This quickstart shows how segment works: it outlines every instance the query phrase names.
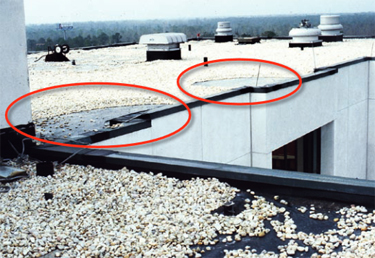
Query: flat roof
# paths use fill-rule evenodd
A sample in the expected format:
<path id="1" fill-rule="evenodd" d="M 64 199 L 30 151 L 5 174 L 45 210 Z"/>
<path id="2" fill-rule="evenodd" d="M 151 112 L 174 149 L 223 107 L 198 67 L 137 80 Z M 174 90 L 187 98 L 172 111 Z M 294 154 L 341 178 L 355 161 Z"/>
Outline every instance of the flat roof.
<path id="1" fill-rule="evenodd" d="M 267 60 L 279 63 L 290 67 L 302 76 L 312 73 L 315 68 L 324 67 L 370 55 L 375 39 L 345 39 L 344 42 L 323 43 L 323 47 L 313 48 L 306 48 L 302 51 L 298 48 L 288 48 L 288 40 L 262 40 L 260 44 L 248 45 L 238 45 L 237 42 L 215 43 L 209 40 L 197 41 L 190 41 L 181 45 L 182 53 L 182 60 L 158 60 L 151 62 L 146 62 L 146 45 L 135 45 L 86 51 L 80 50 L 73 50 L 68 54 L 68 58 L 76 61 L 76 66 L 68 62 L 54 63 L 41 61 L 35 62 L 43 53 L 28 55 L 30 87 L 31 91 L 55 85 L 83 82 L 115 82 L 145 86 L 167 92 L 185 101 L 193 100 L 178 89 L 176 82 L 178 75 L 190 66 L 203 62 L 203 58 L 207 57 L 209 61 L 216 59 L 231 58 L 247 58 Z M 89 90 L 73 89 L 66 90 L 55 96 L 49 93 L 41 95 L 32 99 L 33 119 L 37 119 L 85 110 L 126 105 L 141 105 L 145 103 L 150 104 L 172 104 L 177 103 L 170 98 L 152 92 L 129 89 L 111 89 L 107 87 L 100 91 L 96 90 L 90 92 Z M 283 79 L 295 76 L 294 74 L 284 69 L 263 63 L 247 62 L 227 62 L 200 68 L 184 77 L 183 87 L 191 93 L 200 96 L 208 96 L 231 89 L 227 87 L 211 87 L 192 85 L 196 82 L 203 81 L 238 78 L 253 78 L 258 76 L 262 78 L 270 77 Z M 188 51 L 188 45 L 191 45 L 191 51 Z"/>

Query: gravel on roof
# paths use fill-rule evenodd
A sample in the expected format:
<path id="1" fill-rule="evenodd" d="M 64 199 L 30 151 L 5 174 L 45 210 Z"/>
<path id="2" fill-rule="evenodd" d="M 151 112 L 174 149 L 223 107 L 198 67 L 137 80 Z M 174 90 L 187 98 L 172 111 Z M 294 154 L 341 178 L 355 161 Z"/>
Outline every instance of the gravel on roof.
<path id="1" fill-rule="evenodd" d="M 288 48 L 288 40 L 262 40 L 260 44 L 248 45 L 238 45 L 237 42 L 217 43 L 208 40 L 200 41 L 192 41 L 181 44 L 182 60 L 158 60 L 146 63 L 146 45 L 134 45 L 112 48 L 106 48 L 87 51 L 79 50 L 73 50 L 67 55 L 70 60 L 75 60 L 77 64 L 72 66 L 71 62 L 62 62 L 56 63 L 40 61 L 34 62 L 44 53 L 28 54 L 30 87 L 31 91 L 57 85 L 82 82 L 113 82 L 139 85 L 157 89 L 170 93 L 185 101 L 193 100 L 188 96 L 182 93 L 177 87 L 176 80 L 179 74 L 190 66 L 203 62 L 203 57 L 207 57 L 209 61 L 217 59 L 230 58 L 247 58 L 267 60 L 286 65 L 295 70 L 302 76 L 313 72 L 314 68 L 331 65 L 361 57 L 374 55 L 372 49 L 375 39 L 346 39 L 342 42 L 324 43 L 324 47 L 306 48 L 302 51 L 298 48 Z M 33 119 L 37 119 L 75 112 L 117 106 L 151 104 L 175 104 L 174 100 L 156 93 L 123 87 L 114 89 L 108 86 L 104 86 L 99 89 L 91 89 L 79 87 L 45 93 L 32 97 Z M 192 86 L 195 82 L 226 79 L 256 77 L 267 78 L 288 78 L 296 76 L 290 72 L 276 66 L 252 62 L 225 62 L 198 68 L 183 77 L 182 85 L 188 92 L 202 97 L 229 90 L 231 87 L 199 86 Z M 187 51 L 190 44 L 192 51 Z"/>

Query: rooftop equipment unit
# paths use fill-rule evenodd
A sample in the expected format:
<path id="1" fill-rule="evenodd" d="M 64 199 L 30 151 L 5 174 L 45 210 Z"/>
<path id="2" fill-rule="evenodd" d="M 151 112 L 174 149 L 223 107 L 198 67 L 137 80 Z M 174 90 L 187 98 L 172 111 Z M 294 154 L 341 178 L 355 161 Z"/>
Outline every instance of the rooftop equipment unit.
<path id="1" fill-rule="evenodd" d="M 321 31 L 321 36 L 318 38 L 326 42 L 330 42 L 343 41 L 343 35 L 342 31 L 343 27 L 340 23 L 339 19 L 341 15 L 321 15 L 320 18 L 320 24 L 318 27 Z"/>
<path id="2" fill-rule="evenodd" d="M 48 47 L 48 53 L 45 57 L 45 62 L 60 62 L 69 61 L 69 60 L 66 56 L 67 53 L 69 52 L 70 48 L 67 44 L 65 44 L 61 46 L 57 44 L 53 47 L 53 49 L 50 47 Z"/>
<path id="3" fill-rule="evenodd" d="M 224 22 L 218 22 L 218 27 L 216 30 L 215 38 L 215 42 L 228 42 L 233 41 L 233 36 L 232 29 L 230 25 L 230 22 L 226 21 Z"/>
<path id="4" fill-rule="evenodd" d="M 181 54 L 180 43 L 183 43 L 187 41 L 187 36 L 183 33 L 161 33 L 157 34 L 152 34 L 142 35 L 139 42 L 141 44 L 147 44 L 147 61 L 151 61 L 161 59 L 165 60 L 168 59 L 181 59 Z"/>
<path id="5" fill-rule="evenodd" d="M 303 19 L 300 24 L 299 28 L 294 28 L 289 32 L 289 36 L 293 37 L 292 41 L 289 43 L 289 47 L 299 47 L 303 50 L 304 47 L 313 47 L 322 46 L 322 40 L 319 40 L 319 36 L 321 35 L 321 30 L 315 27 L 311 27 L 311 24 L 307 21 L 309 20 Z"/>

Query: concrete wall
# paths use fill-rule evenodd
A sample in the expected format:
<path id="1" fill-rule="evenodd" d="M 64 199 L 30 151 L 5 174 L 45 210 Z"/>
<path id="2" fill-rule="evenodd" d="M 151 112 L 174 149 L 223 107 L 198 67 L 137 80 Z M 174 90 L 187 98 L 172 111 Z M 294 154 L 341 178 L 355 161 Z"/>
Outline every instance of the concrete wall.
<path id="1" fill-rule="evenodd" d="M 252 107 L 252 111 L 253 167 L 272 168 L 272 151 L 321 127 L 321 174 L 366 179 L 375 179 L 375 68 L 374 61 L 358 63 L 339 68 L 338 73 L 303 83 L 301 89 L 293 96 L 275 103 Z M 265 94 L 258 94 L 257 101 L 275 98 L 290 92 L 292 88 L 287 88 Z"/>
<path id="2" fill-rule="evenodd" d="M 334 155 L 339 153 L 346 149 L 340 149 L 335 152 L 334 147 L 334 128 L 335 124 L 336 123 L 332 122 L 322 127 L 321 128 L 321 170 L 323 174 L 328 175 L 334 175 L 334 169 L 335 165 L 334 163 L 335 157 Z"/>
<path id="3" fill-rule="evenodd" d="M 339 68 L 337 73 L 327 75 L 327 72 L 320 72 L 311 80 L 306 80 L 299 91 L 294 95 L 288 98 L 277 102 L 264 105 L 248 106 L 229 106 L 206 104 L 192 108 L 192 121 L 184 131 L 168 139 L 155 143 L 137 147 L 124 148 L 119 151 L 187 159 L 266 168 L 272 168 L 272 151 L 277 149 L 321 127 L 321 174 L 366 179 L 375 179 L 375 99 L 375 61 L 364 61 Z M 130 142 L 146 140 L 167 134 L 183 125 L 187 118 L 187 111 L 182 111 L 152 120 L 152 127 L 132 134 Z M 272 99 L 286 94 L 297 88 L 294 86 L 266 93 L 248 93 L 222 100 L 228 102 L 253 102 Z M 124 143 L 126 135 L 121 139 L 104 141 L 99 144 Z"/>
<path id="4" fill-rule="evenodd" d="M 375 119 L 374 110 L 369 101 L 369 62 L 363 62 L 340 68 L 338 73 L 303 83 L 300 91 L 293 96 L 284 100 L 261 107 L 254 107 L 252 112 L 258 112 L 258 115 L 253 114 L 253 125 L 263 124 L 261 129 L 253 126 L 253 133 L 258 141 L 253 148 L 255 152 L 270 156 L 274 150 L 318 128 L 322 128 L 321 151 L 321 174 L 368 179 L 373 178 L 374 172 L 373 168 L 375 160 L 373 155 L 374 133 L 373 124 Z M 266 94 L 268 100 L 290 92 L 290 87 Z M 270 168 L 272 160 L 268 159 L 255 164 L 266 168 Z"/>
<path id="5" fill-rule="evenodd" d="M 192 109 L 192 118 L 190 124 L 181 132 L 169 138 L 150 144 L 132 147 L 113 149 L 120 151 L 131 153 L 136 153 L 203 161 L 250 166 L 250 111 L 248 107 L 234 106 L 228 106 L 208 104 L 196 107 Z M 183 111 L 153 119 L 151 128 L 146 129 L 130 134 L 97 143 L 95 145 L 123 144 L 154 139 L 169 134 L 182 126 L 186 122 L 188 115 L 187 111 Z M 249 94 L 244 94 L 227 99 L 228 102 L 249 102 Z"/>
<path id="6" fill-rule="evenodd" d="M 375 61 L 371 61 L 373 62 L 369 62 L 369 90 L 368 113 L 368 138 L 367 159 L 367 179 L 375 180 Z"/>
<path id="7" fill-rule="evenodd" d="M 9 104 L 17 98 L 29 92 L 27 58 L 26 38 L 23 0 L 1 0 L 0 5 L 0 51 L 1 55 L 0 60 L 0 86 L 1 90 L 0 101 L 0 129 L 9 127 L 5 119 L 5 111 Z M 31 109 L 30 100 L 26 99 L 12 108 L 10 115 L 10 121 L 15 125 L 26 124 L 31 121 Z"/>
<path id="8" fill-rule="evenodd" d="M 369 61 L 356 64 L 341 68 L 338 73 L 333 76 L 334 81 L 335 93 L 333 97 L 336 104 L 332 125 L 326 126 L 323 130 L 327 137 L 322 138 L 322 145 L 327 149 L 323 149 L 322 158 L 326 166 L 322 167 L 322 173 L 339 176 L 359 178 L 363 179 L 370 178 L 367 176 L 368 138 L 368 108 L 369 76 L 368 71 Z"/>
<path id="9" fill-rule="evenodd" d="M 303 84 L 300 90 L 295 94 L 283 100 L 265 105 L 257 106 L 252 107 L 252 115 L 253 153 L 258 158 L 254 158 L 254 167 L 272 168 L 272 151 L 273 151 L 328 123 L 333 120 L 334 105 L 330 98 L 334 93 L 334 89 L 328 86 L 332 84 L 332 76 L 320 78 L 318 82 L 314 80 Z M 285 95 L 297 87 L 284 88 L 264 95 L 263 99 L 268 100 Z M 257 101 L 262 99 L 257 98 Z"/>

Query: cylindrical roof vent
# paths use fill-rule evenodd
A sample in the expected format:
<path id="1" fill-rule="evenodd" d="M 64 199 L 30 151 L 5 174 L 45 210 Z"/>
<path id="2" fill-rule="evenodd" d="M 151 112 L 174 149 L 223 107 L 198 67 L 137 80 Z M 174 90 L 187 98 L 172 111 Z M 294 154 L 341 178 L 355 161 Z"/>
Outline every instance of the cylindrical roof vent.
<path id="1" fill-rule="evenodd" d="M 233 41 L 233 36 L 232 29 L 230 25 L 230 22 L 226 21 L 224 22 L 218 22 L 218 26 L 216 30 L 215 38 L 215 42 L 226 42 Z"/>
<path id="2" fill-rule="evenodd" d="M 339 19 L 341 15 L 321 15 L 320 18 L 320 24 L 318 27 L 321 31 L 322 33 L 320 37 L 320 39 L 321 39 L 326 42 L 343 41 L 343 35 L 342 31 L 343 27 L 340 23 Z"/>
<path id="3" fill-rule="evenodd" d="M 321 30 L 315 27 L 311 27 L 311 24 L 306 19 L 301 21 L 299 28 L 294 28 L 289 32 L 289 36 L 293 38 L 291 42 L 289 43 L 289 47 L 299 47 L 303 50 L 304 47 L 311 47 L 322 46 L 322 40 L 319 40 L 319 36 L 321 35 Z"/>

